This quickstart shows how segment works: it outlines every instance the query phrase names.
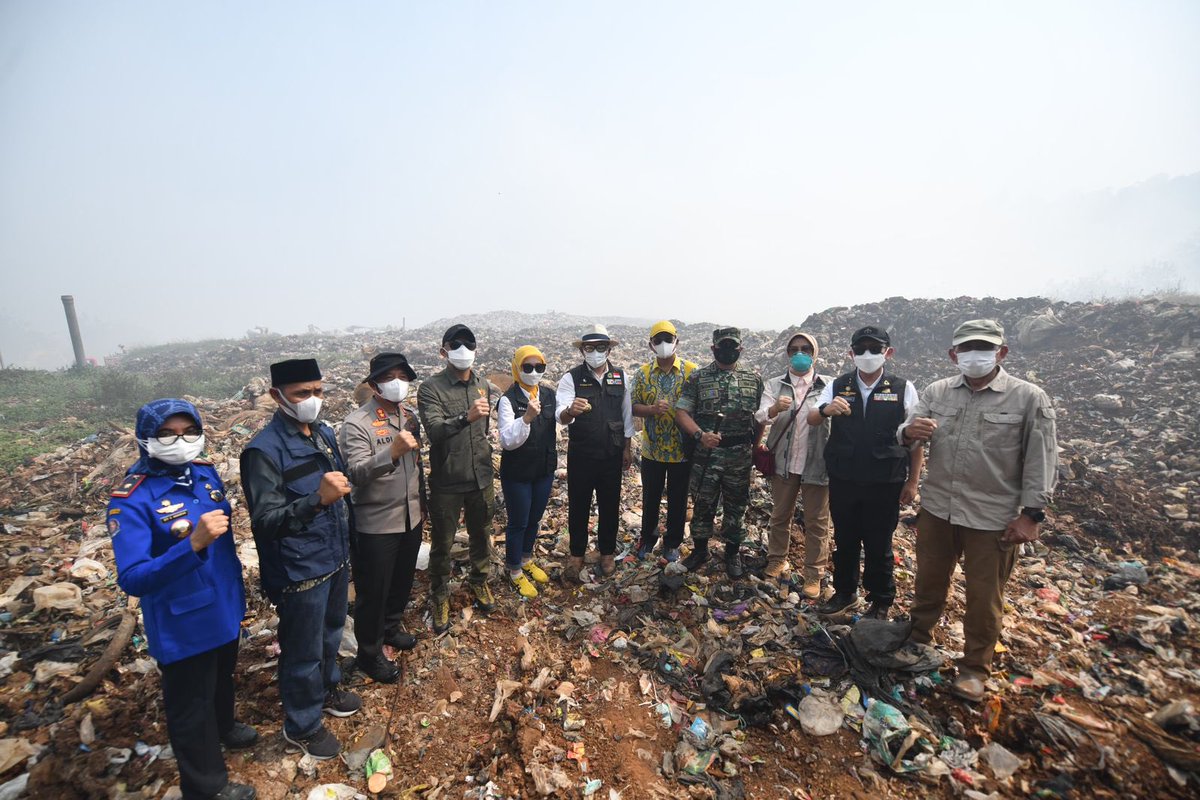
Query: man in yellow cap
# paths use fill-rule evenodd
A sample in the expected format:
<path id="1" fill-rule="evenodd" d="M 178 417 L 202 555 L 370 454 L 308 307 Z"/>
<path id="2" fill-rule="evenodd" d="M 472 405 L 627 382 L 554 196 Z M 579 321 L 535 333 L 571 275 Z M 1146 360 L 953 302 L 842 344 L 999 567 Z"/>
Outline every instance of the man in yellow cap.
<path id="1" fill-rule="evenodd" d="M 679 399 L 684 383 L 697 364 L 677 356 L 678 337 L 675 326 L 666 319 L 654 324 L 650 330 L 649 347 L 655 357 L 635 371 L 632 388 L 632 414 L 645 420 L 641 438 L 641 475 L 643 491 L 642 526 L 637 556 L 643 560 L 652 552 L 657 541 L 661 502 L 665 485 L 667 492 L 667 523 L 662 555 L 668 562 L 677 561 L 683 538 L 691 464 L 690 457 L 694 444 L 691 440 L 685 441 L 675 421 L 675 402 Z"/>

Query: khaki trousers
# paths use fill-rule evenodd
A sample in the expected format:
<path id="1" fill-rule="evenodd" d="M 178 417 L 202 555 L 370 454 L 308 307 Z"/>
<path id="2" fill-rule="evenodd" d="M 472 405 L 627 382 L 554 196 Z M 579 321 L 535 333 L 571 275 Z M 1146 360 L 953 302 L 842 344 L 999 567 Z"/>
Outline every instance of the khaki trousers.
<path id="1" fill-rule="evenodd" d="M 1015 565 L 1016 545 L 1001 542 L 1002 531 L 977 530 L 956 525 L 922 510 L 919 517 L 916 544 L 917 570 L 913 602 L 910 613 L 913 626 L 911 638 L 920 643 L 930 643 L 932 631 L 944 611 L 955 568 L 962 557 L 966 599 L 964 622 L 965 646 L 960 668 L 983 676 L 989 674 L 996 644 L 1002 629 L 1004 587 Z"/>
<path id="2" fill-rule="evenodd" d="M 831 523 L 828 486 L 802 483 L 800 474 L 783 477 L 777 475 L 771 477 L 772 497 L 772 507 L 768 537 L 768 562 L 781 561 L 787 558 L 791 539 L 791 528 L 796 500 L 802 496 L 805 534 L 804 551 L 804 578 L 806 582 L 820 581 L 826 571 L 829 559 Z"/>

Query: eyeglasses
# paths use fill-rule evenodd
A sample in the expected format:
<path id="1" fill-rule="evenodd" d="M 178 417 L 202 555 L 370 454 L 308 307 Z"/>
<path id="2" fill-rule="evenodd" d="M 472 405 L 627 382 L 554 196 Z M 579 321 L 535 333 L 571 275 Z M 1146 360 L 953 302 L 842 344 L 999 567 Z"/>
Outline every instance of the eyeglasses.
<path id="1" fill-rule="evenodd" d="M 856 355 L 862 355 L 868 352 L 875 354 L 881 354 L 886 347 L 881 343 L 876 343 L 878 342 L 870 344 L 860 344 L 852 345 L 852 352 Z"/>
<path id="2" fill-rule="evenodd" d="M 203 436 L 202 432 L 194 428 L 190 428 L 182 434 L 177 434 L 161 432 L 155 434 L 154 439 L 160 444 L 167 446 L 175 444 L 181 437 L 185 443 L 195 443 Z"/>
<path id="3" fill-rule="evenodd" d="M 659 333 L 651 339 L 652 344 L 669 343 L 674 342 L 677 338 L 673 335 L 668 333 Z"/>
<path id="4" fill-rule="evenodd" d="M 469 350 L 474 351 L 477 346 L 476 342 L 459 340 L 456 339 L 443 346 L 449 351 L 456 350 L 461 347 L 465 347 Z"/>
<path id="5" fill-rule="evenodd" d="M 546 364 L 542 363 L 526 363 L 521 366 L 522 371 L 527 374 L 537 373 L 538 374 L 543 374 L 546 370 Z"/>
<path id="6" fill-rule="evenodd" d="M 794 355 L 798 353 L 804 353 L 810 355 L 814 352 L 812 346 L 803 346 L 799 347 L 787 347 L 787 355 Z"/>
<path id="7" fill-rule="evenodd" d="M 582 347 L 583 351 L 587 353 L 605 353 L 609 351 L 609 344 L 605 343 L 597 343 L 595 344 L 583 344 Z"/>

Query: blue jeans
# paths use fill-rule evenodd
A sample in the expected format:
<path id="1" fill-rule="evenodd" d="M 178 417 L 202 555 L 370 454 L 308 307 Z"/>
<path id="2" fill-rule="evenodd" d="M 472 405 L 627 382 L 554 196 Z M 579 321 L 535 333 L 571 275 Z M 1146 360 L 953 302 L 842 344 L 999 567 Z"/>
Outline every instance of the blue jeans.
<path id="1" fill-rule="evenodd" d="M 284 731 L 292 739 L 307 737 L 319 729 L 325 696 L 329 690 L 335 688 L 342 679 L 337 657 L 347 612 L 349 570 L 344 567 L 324 582 L 303 592 L 284 592 L 277 607 L 279 619 L 277 634 L 281 650 L 278 667 L 280 693 L 284 711 Z"/>
<path id="2" fill-rule="evenodd" d="M 516 571 L 532 554 L 542 519 L 549 497 L 554 476 L 551 474 L 531 482 L 501 480 L 508 517 L 506 532 L 506 565 L 510 571 Z"/>

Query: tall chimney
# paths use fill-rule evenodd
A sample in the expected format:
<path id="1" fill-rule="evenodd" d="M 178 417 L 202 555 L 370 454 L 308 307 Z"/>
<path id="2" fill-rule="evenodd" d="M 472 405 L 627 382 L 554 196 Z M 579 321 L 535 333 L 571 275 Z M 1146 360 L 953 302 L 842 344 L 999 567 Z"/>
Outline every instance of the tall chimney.
<path id="1" fill-rule="evenodd" d="M 61 299 L 64 307 L 75 358 L 76 367 L 83 369 L 86 365 L 85 354 L 75 309 L 73 295 L 62 295 Z"/>

